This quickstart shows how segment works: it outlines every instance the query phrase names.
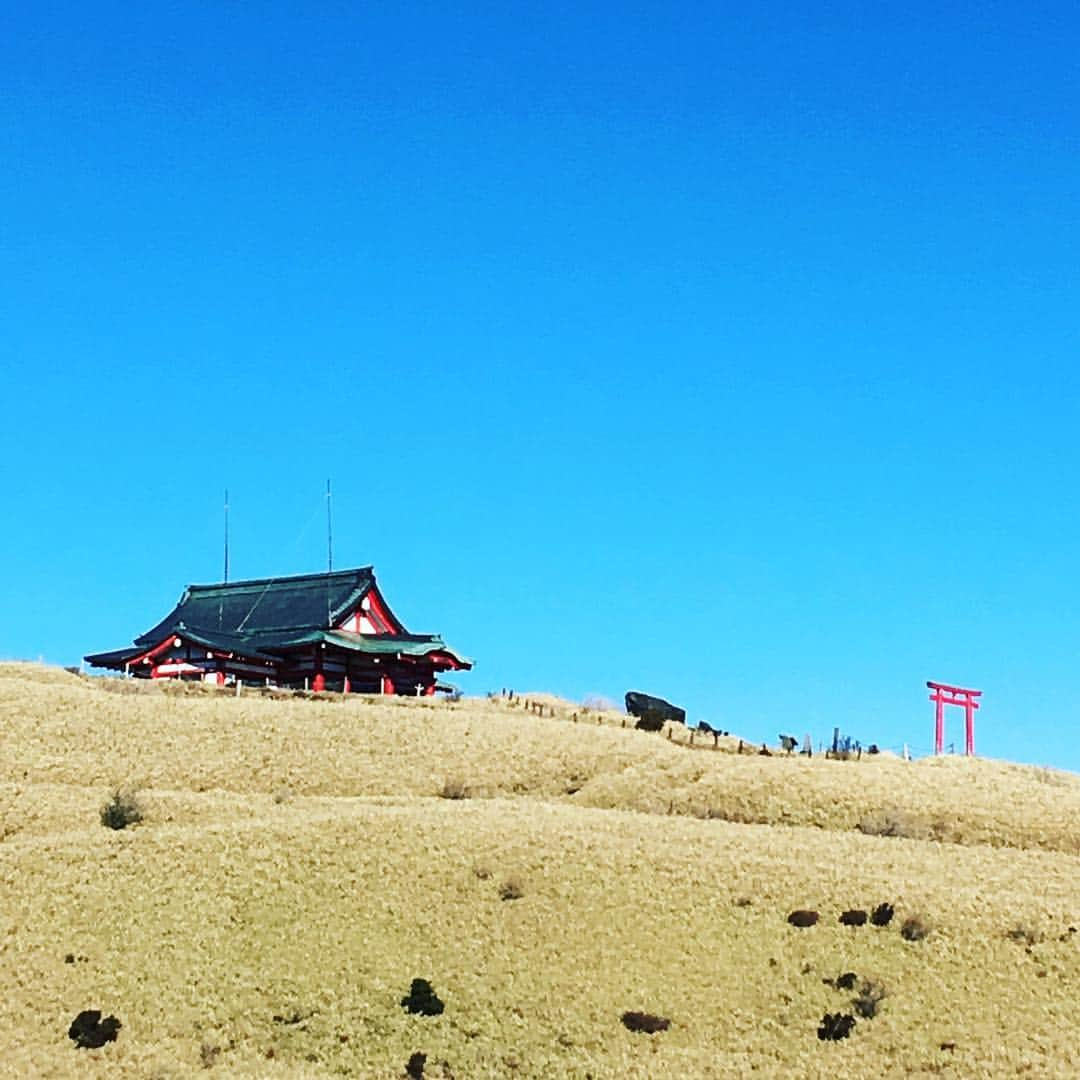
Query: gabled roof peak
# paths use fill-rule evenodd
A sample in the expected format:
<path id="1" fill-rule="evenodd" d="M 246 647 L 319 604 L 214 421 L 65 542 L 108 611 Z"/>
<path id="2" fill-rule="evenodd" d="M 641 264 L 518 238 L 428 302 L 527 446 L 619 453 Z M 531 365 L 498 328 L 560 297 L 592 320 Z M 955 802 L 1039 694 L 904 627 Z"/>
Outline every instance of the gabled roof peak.
<path id="1" fill-rule="evenodd" d="M 291 575 L 204 584 L 192 584 L 187 587 L 187 593 L 217 591 L 239 592 L 250 589 L 259 589 L 275 586 L 283 586 L 327 583 L 332 586 L 354 581 L 358 586 L 367 584 L 374 581 L 373 565 L 343 570 L 295 575 Z"/>

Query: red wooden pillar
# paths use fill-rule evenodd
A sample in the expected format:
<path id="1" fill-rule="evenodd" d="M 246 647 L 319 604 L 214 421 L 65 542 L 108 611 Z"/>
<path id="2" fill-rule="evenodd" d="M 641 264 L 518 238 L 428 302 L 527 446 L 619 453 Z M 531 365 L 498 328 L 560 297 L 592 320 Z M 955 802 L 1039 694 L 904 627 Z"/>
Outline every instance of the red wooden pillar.
<path id="1" fill-rule="evenodd" d="M 386 675 L 381 676 L 381 693 L 385 695 L 393 695 L 395 692 L 395 687 L 392 679 Z"/>
<path id="2" fill-rule="evenodd" d="M 976 705 L 970 695 L 965 702 L 965 752 L 966 756 L 974 756 L 974 712 Z"/>
<path id="3" fill-rule="evenodd" d="M 347 673 L 344 678 L 343 691 L 345 694 L 349 694 L 351 691 L 351 683 Z"/>
<path id="4" fill-rule="evenodd" d="M 929 699 L 934 703 L 934 754 L 940 754 L 945 747 L 945 697 L 940 690 L 935 688 Z"/>
<path id="5" fill-rule="evenodd" d="M 313 691 L 317 693 L 325 691 L 325 678 L 323 672 L 319 671 L 314 676 L 312 687 Z"/>

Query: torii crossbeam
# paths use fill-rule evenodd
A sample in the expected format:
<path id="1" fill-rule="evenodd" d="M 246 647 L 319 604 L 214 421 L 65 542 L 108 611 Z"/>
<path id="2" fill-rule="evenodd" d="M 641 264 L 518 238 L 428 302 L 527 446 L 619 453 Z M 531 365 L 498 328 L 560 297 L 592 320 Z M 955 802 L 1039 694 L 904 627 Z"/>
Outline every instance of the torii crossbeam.
<path id="1" fill-rule="evenodd" d="M 981 705 L 976 699 L 982 696 L 982 691 L 962 688 L 930 681 L 925 684 L 932 692 L 929 699 L 935 703 L 935 754 L 939 755 L 943 753 L 944 733 L 944 705 L 961 705 L 965 710 L 965 756 L 974 756 L 974 713 Z"/>

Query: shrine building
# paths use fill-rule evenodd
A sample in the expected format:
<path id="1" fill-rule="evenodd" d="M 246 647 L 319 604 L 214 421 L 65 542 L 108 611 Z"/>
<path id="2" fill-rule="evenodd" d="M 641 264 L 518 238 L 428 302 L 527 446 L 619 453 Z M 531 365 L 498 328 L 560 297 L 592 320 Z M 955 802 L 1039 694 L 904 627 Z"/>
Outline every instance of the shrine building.
<path id="1" fill-rule="evenodd" d="M 473 663 L 447 646 L 440 636 L 409 633 L 384 600 L 370 566 L 351 570 L 187 587 L 173 611 L 127 648 L 85 656 L 86 663 L 141 678 L 198 680 L 222 685 L 233 682 L 373 694 L 432 695 L 443 671 L 471 669 Z"/>

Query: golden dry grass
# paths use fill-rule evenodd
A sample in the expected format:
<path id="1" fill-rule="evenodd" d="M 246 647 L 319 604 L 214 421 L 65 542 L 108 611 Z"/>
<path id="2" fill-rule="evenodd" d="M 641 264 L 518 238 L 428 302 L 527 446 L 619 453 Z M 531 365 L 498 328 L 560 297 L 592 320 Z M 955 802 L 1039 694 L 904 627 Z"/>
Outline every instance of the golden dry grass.
<path id="1" fill-rule="evenodd" d="M 494 701 L 457 703 L 273 700 L 91 681 L 31 665 L 0 665 L 0 964 L 6 988 L 4 1075 L 187 1077 L 208 1067 L 219 1075 L 400 1077 L 412 1051 L 428 1054 L 427 1077 L 631 1077 L 1080 1075 L 1075 1035 L 1080 940 L 1080 777 L 990 762 L 810 761 L 690 750 L 611 723 L 573 723 L 567 703 L 542 719 Z M 822 1013 L 848 1010 L 851 997 L 821 982 L 850 969 L 887 987 L 879 1015 L 839 1043 L 817 1040 Z M 92 1007 L 115 1013 L 124 1023 L 118 1041 L 98 1051 L 75 1050 L 65 1031 L 77 1011 Z M 97 811 L 118 784 L 140 786 L 147 819 L 120 833 L 101 828 Z M 397 1004 L 417 975 L 431 980 L 447 1008 L 440 1018 L 411 1017 Z M 838 926 L 839 911 L 886 900 L 898 908 L 891 928 Z M 670 1016 L 671 1030 L 655 1036 L 628 1033 L 618 1019 L 629 1008 Z M 904 942 L 897 924 L 919 914 L 932 929 L 924 942 Z M 818 927 L 796 931 L 784 919 L 797 906 L 822 912 Z M 878 814 L 911 836 L 864 835 Z M 500 898 L 511 880 L 521 896 Z"/>

